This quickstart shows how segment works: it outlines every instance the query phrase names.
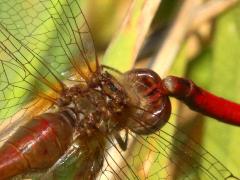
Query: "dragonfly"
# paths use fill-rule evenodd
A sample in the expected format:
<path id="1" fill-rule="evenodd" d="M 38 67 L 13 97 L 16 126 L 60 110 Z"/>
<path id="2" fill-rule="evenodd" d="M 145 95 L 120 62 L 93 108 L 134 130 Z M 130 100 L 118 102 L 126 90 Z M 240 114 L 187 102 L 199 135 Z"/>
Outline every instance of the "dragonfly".
<path id="1" fill-rule="evenodd" d="M 29 1 L 21 0 L 13 1 L 1 0 L 0 4 L 2 15 L 0 19 L 0 112 L 1 128 L 0 169 L 1 179 L 22 179 L 26 178 L 49 179 L 189 179 L 238 179 L 225 166 L 206 150 L 192 140 L 190 144 L 186 144 L 179 138 L 173 137 L 171 132 L 178 130 L 182 138 L 188 138 L 167 121 L 171 114 L 171 107 L 169 96 L 173 96 L 183 101 L 191 107 L 198 107 L 193 109 L 239 126 L 238 115 L 225 117 L 225 115 L 212 113 L 211 107 L 204 109 L 198 98 L 204 91 L 207 97 L 219 100 L 237 109 L 239 105 L 219 98 L 203 90 L 187 79 L 170 76 L 162 80 L 156 73 L 149 69 L 135 69 L 122 73 L 108 66 L 100 65 L 97 57 L 89 28 L 80 6 L 78 0 L 39 0 Z M 185 155 L 181 157 L 175 156 L 178 151 Z M 176 165 L 177 174 L 172 171 Z"/>

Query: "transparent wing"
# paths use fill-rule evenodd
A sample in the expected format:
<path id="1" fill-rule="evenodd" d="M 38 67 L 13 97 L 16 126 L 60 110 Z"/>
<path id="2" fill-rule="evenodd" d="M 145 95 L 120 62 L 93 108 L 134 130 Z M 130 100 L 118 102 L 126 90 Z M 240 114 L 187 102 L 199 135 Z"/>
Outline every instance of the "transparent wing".
<path id="1" fill-rule="evenodd" d="M 198 144 L 191 140 L 190 139 L 188 144 L 184 143 L 184 139 L 189 139 L 185 134 L 177 130 L 175 126 L 169 123 L 167 123 L 165 127 L 157 133 L 147 136 L 140 136 L 130 132 L 131 143 L 128 145 L 128 149 L 125 153 L 121 150 L 116 142 L 110 140 L 110 144 L 105 154 L 105 160 L 103 168 L 99 175 L 99 179 L 151 179 L 149 180 L 158 179 L 210 179 L 237 179 L 231 172 L 212 155 L 206 150 Z M 177 139 L 173 135 L 176 130 L 179 135 Z"/>
<path id="2" fill-rule="evenodd" d="M 25 109 L 25 106 L 32 101 L 36 100 L 38 98 L 42 98 L 47 100 L 53 103 L 56 98 L 58 97 L 61 90 L 63 88 L 61 82 L 57 80 L 53 73 L 47 67 L 45 64 L 40 64 L 46 67 L 46 71 L 41 71 L 35 68 L 36 63 L 41 63 L 40 57 L 30 50 L 25 46 L 17 39 L 0 23 L 0 119 L 1 123 L 7 119 L 13 120 L 13 116 L 22 109 Z"/>
<path id="3" fill-rule="evenodd" d="M 65 180 L 70 179 L 68 180 L 75 179 L 95 179 L 98 173 L 102 166 L 103 160 L 104 147 L 97 141 L 99 140 L 94 140 L 95 144 L 95 145 L 87 147 L 85 143 L 81 143 L 81 139 L 75 138 L 75 139 L 71 145 L 53 166 L 39 176 L 41 180 L 50 179 L 61 179 Z M 94 146 L 95 148 L 92 147 Z"/>
<path id="4" fill-rule="evenodd" d="M 75 74 L 80 75 L 86 79 L 89 79 L 88 75 L 96 71 L 98 63 L 97 63 L 94 46 L 88 26 L 80 8 L 78 0 L 36 0 L 32 1 L 20 0 L 15 1 L 3 0 L 0 3 L 0 22 L 12 33 L 14 37 L 21 41 L 25 45 L 41 57 L 44 62 L 53 69 L 61 76 L 66 76 L 71 74 L 65 72 L 76 70 L 72 73 Z"/>
<path id="5" fill-rule="evenodd" d="M 62 156 L 52 167 L 48 169 L 46 173 L 44 173 L 39 177 L 43 180 L 48 179 L 52 179 L 56 178 L 58 179 L 62 178 L 66 179 L 73 179 L 74 174 L 71 175 L 71 178 L 70 177 L 69 178 L 70 174 L 65 172 L 71 171 L 70 170 L 71 168 L 73 172 L 74 171 L 76 170 L 77 163 L 78 161 L 82 161 L 83 158 L 84 160 L 84 154 L 85 153 L 81 152 L 81 148 L 77 142 L 73 142 L 72 144 L 66 151 Z"/>
<path id="6" fill-rule="evenodd" d="M 110 179 L 118 180 L 123 179 L 147 179 L 151 180 L 160 179 L 202 179 L 206 180 L 237 179 L 231 172 L 212 155 L 198 144 L 191 140 L 189 140 L 187 145 L 184 140 L 189 139 L 185 134 L 178 130 L 174 125 L 167 123 L 163 129 L 156 133 L 146 136 L 142 136 L 129 132 L 129 143 L 126 151 L 121 150 L 121 149 L 114 137 L 106 137 L 106 144 L 96 140 L 92 143 L 89 141 L 92 146 L 82 148 L 81 146 L 73 144 L 48 172 L 48 173 L 41 176 L 47 179 L 51 178 L 64 179 L 74 179 L 79 173 L 87 179 L 95 179 L 99 180 Z M 177 138 L 172 135 L 177 132 L 179 134 Z M 94 152 L 89 156 L 88 152 Z M 91 175 L 90 171 L 93 172 Z"/>
<path id="7" fill-rule="evenodd" d="M 18 0 L 16 1 L 0 0 L 0 121 L 2 122 L 7 119 L 14 120 L 13 116 L 25 107 L 29 103 L 37 98 L 43 98 L 53 103 L 57 98 L 64 87 L 63 83 L 59 80 L 67 79 L 71 76 L 75 76 L 82 80 L 88 81 L 93 73 L 97 70 L 97 62 L 94 47 L 88 27 L 77 0 L 60 1 L 56 0 L 36 0 L 32 1 Z"/>
<path id="8" fill-rule="evenodd" d="M 12 113 L 9 112 L 15 112 L 13 111 L 17 109 L 15 106 L 19 105 L 18 104 L 13 107 L 7 107 L 5 108 L 6 112 L 5 114 L 0 114 L 6 121 L 1 121 L 0 130 L 0 146 L 5 142 L 14 131 L 33 117 L 34 115 L 42 113 L 49 109 L 52 105 L 52 102 L 44 98 L 38 97 L 37 99 L 35 96 L 34 100 L 33 100 L 27 104 L 23 105 L 25 106 L 20 106 L 17 112 L 12 114 Z M 5 111 L 1 109 L 0 112 L 1 113 L 3 113 Z"/>
<path id="9" fill-rule="evenodd" d="M 183 143 L 183 141 L 189 138 L 180 131 L 176 130 L 175 126 L 168 123 L 162 130 L 154 134 L 147 136 L 140 136 L 130 132 L 130 143 L 128 145 L 128 150 L 124 151 L 122 150 L 115 139 L 107 136 L 106 140 L 107 144 L 94 140 L 89 147 L 85 146 L 81 146 L 77 139 L 73 143 L 61 158 L 46 172 L 38 174 L 39 179 L 74 179 L 79 174 L 86 179 L 96 179 L 100 180 L 107 179 L 147 179 L 151 180 L 160 179 L 202 179 L 206 180 L 237 179 L 228 169 L 206 150 L 196 143 L 190 140 L 188 144 Z M 177 131 L 180 138 L 173 137 L 172 134 Z M 33 177 L 32 175 L 23 177 Z"/>

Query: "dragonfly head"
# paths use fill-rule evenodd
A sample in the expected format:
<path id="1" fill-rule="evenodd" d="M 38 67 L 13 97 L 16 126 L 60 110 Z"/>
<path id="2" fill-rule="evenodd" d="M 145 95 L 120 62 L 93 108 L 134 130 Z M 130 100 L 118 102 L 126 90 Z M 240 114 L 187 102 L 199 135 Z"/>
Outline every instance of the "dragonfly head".
<path id="1" fill-rule="evenodd" d="M 129 100 L 124 88 L 118 80 L 112 75 L 107 72 L 104 72 L 101 77 L 100 80 L 101 88 L 108 99 L 110 104 L 112 105 L 112 108 L 114 108 L 114 112 L 121 112 L 122 109 L 127 105 Z"/>
<path id="2" fill-rule="evenodd" d="M 149 69 L 135 69 L 125 73 L 123 76 L 125 88 L 127 91 L 127 93 L 131 100 L 131 104 L 128 109 L 128 125 L 129 129 L 136 133 L 141 134 L 150 134 L 160 129 L 168 120 L 170 116 L 171 112 L 171 105 L 169 99 L 169 97 L 164 94 L 164 90 L 161 85 L 162 81 L 160 77 L 156 73 Z"/>

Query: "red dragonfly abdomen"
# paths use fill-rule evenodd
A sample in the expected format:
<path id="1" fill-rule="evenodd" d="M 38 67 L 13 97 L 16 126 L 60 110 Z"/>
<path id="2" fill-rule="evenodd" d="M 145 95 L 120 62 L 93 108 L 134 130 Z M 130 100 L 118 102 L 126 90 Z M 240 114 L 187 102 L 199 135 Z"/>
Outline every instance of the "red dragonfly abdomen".
<path id="1" fill-rule="evenodd" d="M 0 151 L 0 179 L 4 179 L 33 170 L 39 170 L 48 168 L 52 166 L 63 154 L 68 147 L 72 139 L 73 128 L 70 122 L 60 113 L 46 113 L 39 116 L 34 117 L 33 119 L 23 126 L 20 127 L 13 135 L 3 146 Z"/>

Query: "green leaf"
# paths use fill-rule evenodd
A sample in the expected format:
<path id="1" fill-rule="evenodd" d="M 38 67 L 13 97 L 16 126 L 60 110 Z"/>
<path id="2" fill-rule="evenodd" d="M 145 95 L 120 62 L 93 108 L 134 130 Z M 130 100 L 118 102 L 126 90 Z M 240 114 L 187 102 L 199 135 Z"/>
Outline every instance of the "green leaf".
<path id="1" fill-rule="evenodd" d="M 239 51 L 240 43 L 240 8 L 239 6 L 219 18 L 218 18 L 212 46 L 200 56 L 195 64 L 191 66 L 190 75 L 189 77 L 193 79 L 197 83 L 207 88 L 208 90 L 217 95 L 236 102 L 240 102 L 240 73 L 239 69 L 240 65 L 240 49 Z M 230 125 L 219 122 L 210 118 L 205 117 L 204 142 L 204 147 L 218 159 L 223 164 L 233 172 L 234 174 L 239 176 L 240 156 L 239 157 L 240 131 L 239 127 L 235 127 Z"/>
<path id="2" fill-rule="evenodd" d="M 133 1 L 126 16 L 120 29 L 118 33 L 114 38 L 106 52 L 103 59 L 103 64 L 109 66 L 110 66 L 123 72 L 132 68 L 140 48 L 144 40 L 147 33 L 152 20 L 154 16 L 158 6 L 161 1 L 159 0 L 153 1 L 141 0 Z"/>

